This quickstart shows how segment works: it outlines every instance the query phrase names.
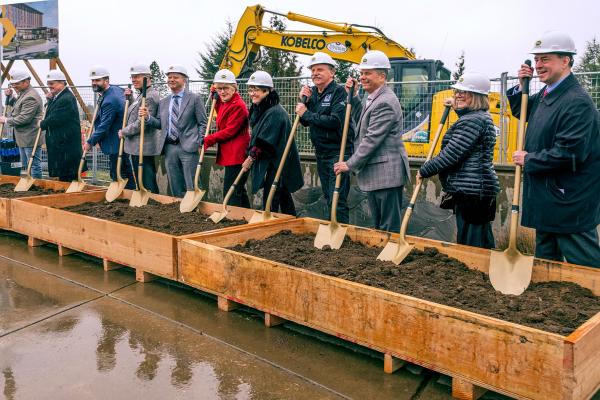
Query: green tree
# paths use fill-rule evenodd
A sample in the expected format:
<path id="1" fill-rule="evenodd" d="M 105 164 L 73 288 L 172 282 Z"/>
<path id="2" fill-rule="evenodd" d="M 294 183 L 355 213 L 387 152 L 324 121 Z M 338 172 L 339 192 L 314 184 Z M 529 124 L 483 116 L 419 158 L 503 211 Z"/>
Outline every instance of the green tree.
<path id="1" fill-rule="evenodd" d="M 168 95 L 168 88 L 166 84 L 166 77 L 164 73 L 160 68 L 157 62 L 153 61 L 150 66 L 151 76 L 154 88 L 158 91 L 161 97 Z"/>
<path id="2" fill-rule="evenodd" d="M 462 50 L 460 55 L 456 63 L 455 62 L 456 69 L 452 74 L 452 79 L 456 81 L 464 74 L 465 68 L 465 54 L 464 50 Z"/>
<path id="3" fill-rule="evenodd" d="M 577 65 L 573 70 L 578 73 L 583 73 L 576 76 L 584 88 L 591 94 L 596 107 L 600 109 L 600 74 L 596 74 L 600 71 L 600 42 L 595 37 L 590 41 L 586 41 L 586 48 Z"/>
<path id="4" fill-rule="evenodd" d="M 255 61 L 252 69 L 266 71 L 274 77 L 289 77 L 298 76 L 302 70 L 298 63 L 298 56 L 294 53 L 271 48 L 262 47 L 259 55 Z M 279 16 L 275 15 L 270 18 L 270 28 L 278 32 L 282 32 L 286 30 L 286 25 L 282 19 Z"/>
<path id="5" fill-rule="evenodd" d="M 200 57 L 198 61 L 198 68 L 195 69 L 201 79 L 213 81 L 214 76 L 218 70 L 227 48 L 228 43 L 233 35 L 233 26 L 231 21 L 227 21 L 225 29 L 214 36 L 208 45 L 205 52 L 197 52 Z"/>
<path id="6" fill-rule="evenodd" d="M 337 61 L 338 66 L 337 66 L 335 75 L 337 79 L 340 83 L 345 83 L 348 77 L 358 78 L 359 73 L 356 67 L 353 63 L 344 61 Z"/>

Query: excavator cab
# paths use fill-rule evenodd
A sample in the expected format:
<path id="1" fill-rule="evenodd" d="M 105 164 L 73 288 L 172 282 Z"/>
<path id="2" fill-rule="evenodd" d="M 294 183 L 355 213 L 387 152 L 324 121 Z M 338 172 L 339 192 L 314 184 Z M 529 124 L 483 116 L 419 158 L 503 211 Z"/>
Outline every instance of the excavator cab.
<path id="1" fill-rule="evenodd" d="M 432 109 L 433 94 L 450 87 L 450 72 L 441 61 L 428 59 L 422 60 L 390 59 L 393 73 L 388 76 L 390 84 L 400 101 L 404 115 L 404 122 L 403 137 L 405 141 L 418 142 L 424 143 L 429 142 L 430 124 Z"/>

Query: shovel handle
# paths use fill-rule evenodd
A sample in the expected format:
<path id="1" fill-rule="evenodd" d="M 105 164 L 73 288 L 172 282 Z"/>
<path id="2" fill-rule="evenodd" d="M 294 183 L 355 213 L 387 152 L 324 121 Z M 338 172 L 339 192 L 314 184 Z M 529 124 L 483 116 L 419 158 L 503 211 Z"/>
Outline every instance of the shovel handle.
<path id="1" fill-rule="evenodd" d="M 202 164 L 204 159 L 205 151 L 204 144 L 200 148 L 199 157 L 195 173 L 194 182 L 195 191 L 199 191 L 199 181 L 201 169 Z M 206 125 L 204 138 L 210 134 L 210 130 L 215 111 L 216 101 L 218 97 L 216 91 L 212 96 L 211 105 L 209 114 Z"/>
<path id="2" fill-rule="evenodd" d="M 515 173 L 511 214 L 509 233 L 509 244 L 508 248 L 517 250 L 517 231 L 519 222 L 520 204 L 519 206 L 521 189 L 522 169 L 521 165 L 515 165 Z M 521 103 L 518 130 L 517 145 L 517 150 L 519 151 L 523 150 L 526 127 L 529 95 L 529 90 L 530 78 L 523 78 L 521 99 Z M 531 67 L 531 61 L 526 59 L 525 64 Z"/>
<path id="3" fill-rule="evenodd" d="M 29 158 L 28 163 L 26 174 L 28 176 L 30 176 L 32 166 L 35 155 L 39 142 L 39 141 L 41 134 L 42 129 L 39 125 L 37 132 L 32 151 L 31 157 Z M 45 119 L 47 108 L 48 107 L 44 107 L 44 109 L 41 120 L 40 121 Z"/>
<path id="4" fill-rule="evenodd" d="M 140 191 L 147 191 L 143 183 L 143 150 L 145 131 L 145 123 L 141 123 L 144 121 L 140 121 L 140 142 L 139 146 L 138 167 L 138 186 Z M 146 104 L 147 84 L 147 77 L 144 77 L 143 80 L 141 92 L 141 107 L 145 108 Z"/>
<path id="5" fill-rule="evenodd" d="M 116 171 L 117 177 L 117 181 L 121 181 L 123 179 L 121 175 L 121 171 L 122 159 L 124 147 L 124 137 L 120 138 L 118 158 L 117 161 Z M 124 107 L 124 112 L 122 125 L 122 129 L 125 129 L 127 125 L 127 121 L 129 105 L 129 99 L 126 99 Z M 127 88 L 131 88 L 131 84 L 129 84 Z"/>
<path id="6" fill-rule="evenodd" d="M 9 103 L 10 99 L 9 96 L 5 96 L 5 102 L 2 114 L 3 117 L 5 117 L 7 112 L 7 108 L 9 107 Z M 2 136 L 3 139 L 4 137 L 4 131 L 3 133 L 4 128 L 4 124 L 0 124 L 0 133 Z"/>
<path id="7" fill-rule="evenodd" d="M 236 188 L 241 178 L 246 172 L 244 169 L 241 169 L 232 185 L 230 187 L 225 197 L 222 206 L 223 204 L 223 209 L 225 212 L 228 203 Z"/>

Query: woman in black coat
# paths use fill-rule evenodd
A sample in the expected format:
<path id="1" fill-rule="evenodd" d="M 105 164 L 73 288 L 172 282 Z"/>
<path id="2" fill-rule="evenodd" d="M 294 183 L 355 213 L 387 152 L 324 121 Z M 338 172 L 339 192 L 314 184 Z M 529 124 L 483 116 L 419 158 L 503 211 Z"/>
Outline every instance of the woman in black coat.
<path id="1" fill-rule="evenodd" d="M 46 144 L 48 156 L 48 169 L 50 177 L 57 177 L 61 181 L 69 182 L 77 178 L 78 167 L 82 152 L 81 128 L 78 109 L 75 97 L 66 86 L 66 79 L 62 72 L 55 70 L 50 70 L 47 82 L 50 91 L 47 95 L 49 99 L 45 118 L 41 121 L 40 126 L 46 133 Z"/>
<path id="2" fill-rule="evenodd" d="M 248 90 L 252 103 L 249 116 L 252 133 L 247 158 L 243 165 L 246 170 L 252 168 L 252 182 L 253 194 L 263 187 L 263 211 L 272 184 L 291 130 L 291 125 L 289 115 L 279 103 L 279 96 L 275 90 L 271 76 L 263 71 L 256 71 L 248 80 Z M 291 194 L 301 188 L 304 184 L 298 151 L 295 142 L 292 142 L 292 146 L 285 161 L 284 167 L 271 206 L 271 211 L 280 212 L 291 215 L 296 215 L 295 205 Z"/>
<path id="3" fill-rule="evenodd" d="M 479 73 L 467 73 L 453 86 L 455 90 L 454 97 L 448 100 L 448 104 L 452 105 L 459 118 L 448 130 L 444 136 L 440 153 L 435 157 L 421 166 L 418 176 L 426 178 L 439 174 L 444 191 L 452 198 L 450 206 L 445 208 L 453 208 L 457 224 L 457 243 L 486 248 L 493 248 L 495 244 L 491 226 L 496 210 L 496 196 L 500 189 L 498 180 L 493 164 L 493 157 L 496 138 L 496 130 L 489 112 L 489 98 L 490 82 L 488 78 Z"/>

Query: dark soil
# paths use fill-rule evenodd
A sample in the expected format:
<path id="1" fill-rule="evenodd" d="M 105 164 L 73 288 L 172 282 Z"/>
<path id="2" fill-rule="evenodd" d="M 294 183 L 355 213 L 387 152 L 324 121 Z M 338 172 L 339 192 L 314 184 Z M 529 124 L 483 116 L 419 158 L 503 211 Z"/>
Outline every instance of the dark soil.
<path id="1" fill-rule="evenodd" d="M 105 201 L 101 202 L 89 202 L 64 208 L 64 210 L 89 216 L 161 232 L 177 236 L 245 224 L 245 220 L 231 220 L 226 218 L 216 224 L 210 220 L 207 220 L 208 216 L 197 212 L 183 213 L 179 212 L 179 203 L 163 204 L 150 199 L 147 205 L 142 207 L 129 207 L 129 201 L 123 200 L 117 200 L 110 203 Z"/>
<path id="2" fill-rule="evenodd" d="M 14 192 L 15 185 L 11 183 L 7 184 L 0 184 L 0 198 L 15 198 L 35 196 L 53 194 L 57 193 L 49 189 L 44 189 L 34 185 L 26 192 Z"/>
<path id="3" fill-rule="evenodd" d="M 369 247 L 346 239 L 340 250 L 318 250 L 313 245 L 315 235 L 296 235 L 287 230 L 261 241 L 251 240 L 244 245 L 234 246 L 232 250 L 306 269 L 312 271 L 372 286 L 493 317 L 550 332 L 567 335 L 600 311 L 600 297 L 594 296 L 590 290 L 569 282 L 550 282 L 534 283 L 520 296 L 504 295 L 494 290 L 486 274 L 472 270 L 459 261 L 449 257 L 434 248 L 429 248 L 424 251 L 413 250 L 400 265 L 375 260 L 381 249 Z"/>

